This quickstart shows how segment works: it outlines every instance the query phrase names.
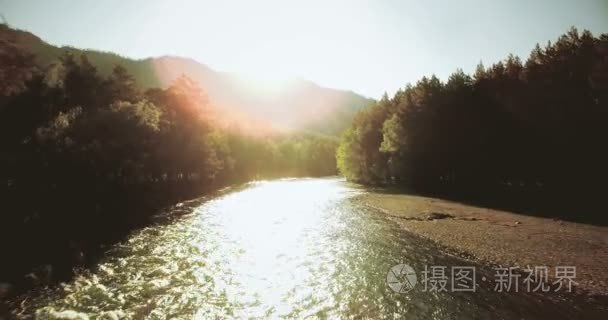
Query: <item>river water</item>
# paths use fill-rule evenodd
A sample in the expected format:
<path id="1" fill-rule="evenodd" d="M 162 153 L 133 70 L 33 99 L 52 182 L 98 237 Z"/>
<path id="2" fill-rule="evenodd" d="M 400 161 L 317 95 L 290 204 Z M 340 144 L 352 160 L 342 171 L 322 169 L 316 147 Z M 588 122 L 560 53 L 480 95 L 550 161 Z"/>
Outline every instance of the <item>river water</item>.
<path id="1" fill-rule="evenodd" d="M 33 294 L 23 302 L 18 318 L 61 319 L 243 319 L 275 318 L 466 319 L 522 319 L 601 318 L 605 309 L 587 301 L 577 301 L 550 293 L 541 294 L 495 292 L 493 282 L 480 279 L 493 276 L 494 270 L 444 253 L 434 245 L 403 230 L 380 213 L 363 205 L 353 199 L 365 190 L 336 178 L 322 179 L 291 179 L 251 183 L 243 187 L 228 189 L 217 195 L 178 204 L 162 215 L 177 217 L 135 232 L 124 242 L 114 246 L 93 270 L 83 272 L 69 283 Z M 421 272 L 427 266 L 467 266 L 476 268 L 475 292 L 439 292 L 423 288 Z M 387 283 L 387 275 L 392 266 L 403 263 L 410 265 L 417 273 L 418 284 L 410 291 L 405 293 L 395 292 Z"/>

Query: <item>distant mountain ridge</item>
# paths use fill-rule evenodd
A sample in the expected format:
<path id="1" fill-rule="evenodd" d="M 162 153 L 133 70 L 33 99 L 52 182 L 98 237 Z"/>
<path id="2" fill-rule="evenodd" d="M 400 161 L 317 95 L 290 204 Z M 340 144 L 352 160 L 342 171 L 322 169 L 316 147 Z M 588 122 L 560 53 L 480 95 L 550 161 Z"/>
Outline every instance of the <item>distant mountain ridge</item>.
<path id="1" fill-rule="evenodd" d="M 108 75 L 115 65 L 123 65 L 133 76 L 142 88 L 167 87 L 178 77 L 183 74 L 198 82 L 207 93 L 212 103 L 225 112 L 232 112 L 272 124 L 275 128 L 311 131 L 331 135 L 337 134 L 348 126 L 357 112 L 374 101 L 349 91 L 325 88 L 309 81 L 295 78 L 289 80 L 278 90 L 265 91 L 256 89 L 256 84 L 242 79 L 234 74 L 214 70 L 206 65 L 189 58 L 166 56 L 138 60 L 124 57 L 114 53 L 68 47 L 57 47 L 47 43 L 32 33 L 5 27 L 1 29 L 2 33 L 10 33 L 18 44 L 35 55 L 37 64 L 44 67 L 54 62 L 67 51 L 75 55 L 86 54 L 89 60 L 98 70 L 101 75 Z M 8 34 L 0 35 L 5 39 Z"/>

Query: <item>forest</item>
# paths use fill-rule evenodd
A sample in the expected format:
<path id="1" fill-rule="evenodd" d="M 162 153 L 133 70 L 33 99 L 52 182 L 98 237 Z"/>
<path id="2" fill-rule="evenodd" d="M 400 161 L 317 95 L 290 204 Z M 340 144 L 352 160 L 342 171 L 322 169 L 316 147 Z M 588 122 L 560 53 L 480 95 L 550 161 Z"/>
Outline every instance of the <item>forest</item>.
<path id="1" fill-rule="evenodd" d="M 35 56 L 18 45 L 16 39 L 4 38 L 0 44 L 0 147 L 0 200 L 3 206 L 0 218 L 0 245 L 4 261 L 14 261 L 0 267 L 1 275 L 19 278 L 16 274 L 33 266 L 50 265 L 54 277 L 70 276 L 72 266 L 85 264 L 94 257 L 99 245 L 117 240 L 134 227 L 145 225 L 150 217 L 162 207 L 211 192 L 222 187 L 258 179 L 299 176 L 323 176 L 336 174 L 335 151 L 338 138 L 311 133 L 252 132 L 235 124 L 227 125 L 222 120 L 223 115 L 198 84 L 185 76 L 179 77 L 167 88 L 142 89 L 124 67 L 117 64 L 108 76 L 101 75 L 85 55 L 77 56 L 68 51 L 45 68 L 35 64 Z M 44 282 L 46 271 L 38 271 L 32 279 L 22 281 Z"/>
<path id="2" fill-rule="evenodd" d="M 445 82 L 434 76 L 426 77 L 397 91 L 392 98 L 387 95 L 359 113 L 341 138 L 303 131 L 290 134 L 261 130 L 257 132 L 223 121 L 224 113 L 207 95 L 204 88 L 186 76 L 178 77 L 170 86 L 153 88 L 141 86 L 123 65 L 115 65 L 109 74 L 100 73 L 86 55 L 67 51 L 45 67 L 35 62 L 36 56 L 9 37 L 0 39 L 0 200 L 3 206 L 0 222 L 0 246 L 6 260 L 15 262 L 0 266 L 1 274 L 33 283 L 48 282 L 51 272 L 44 268 L 25 278 L 17 276 L 32 266 L 51 266 L 55 280 L 71 276 L 73 266 L 93 263 L 105 244 L 120 240 L 131 229 L 145 225 L 160 208 L 229 186 L 257 179 L 300 176 L 322 176 L 342 174 L 346 179 L 364 184 L 498 205 L 521 206 L 537 213 L 548 212 L 571 220 L 605 221 L 601 201 L 608 176 L 606 145 L 608 134 L 608 35 L 594 36 L 588 31 L 579 32 L 573 28 L 553 43 L 535 47 L 525 62 L 513 55 L 486 68 L 481 62 L 472 76 L 458 69 Z"/>
<path id="3" fill-rule="evenodd" d="M 554 42 L 542 47 L 537 44 L 525 62 L 513 55 L 488 67 L 480 63 L 472 76 L 458 69 L 444 82 L 433 76 L 424 78 L 399 90 L 392 98 L 386 95 L 373 106 L 360 113 L 342 137 L 337 155 L 339 171 L 347 178 L 364 184 L 392 186 L 414 192 L 428 193 L 492 204 L 505 201 L 511 205 L 519 203 L 525 208 L 535 211 L 546 209 L 571 219 L 590 220 L 605 219 L 601 203 L 608 179 L 608 155 L 606 151 L 608 132 L 608 34 L 595 37 L 588 31 L 580 32 L 573 28 Z"/>

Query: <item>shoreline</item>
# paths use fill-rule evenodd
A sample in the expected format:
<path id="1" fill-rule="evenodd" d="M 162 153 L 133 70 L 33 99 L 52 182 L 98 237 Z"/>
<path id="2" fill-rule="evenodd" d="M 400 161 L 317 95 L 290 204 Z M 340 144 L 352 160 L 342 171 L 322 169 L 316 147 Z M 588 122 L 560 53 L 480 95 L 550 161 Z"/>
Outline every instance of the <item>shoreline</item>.
<path id="1" fill-rule="evenodd" d="M 505 267 L 548 266 L 550 271 L 549 276 L 551 282 L 555 279 L 552 271 L 557 266 L 576 266 L 576 288 L 573 292 L 594 296 L 608 297 L 608 275 L 605 271 L 608 263 L 608 227 L 583 224 L 521 214 L 500 210 L 472 206 L 452 201 L 415 195 L 371 193 L 356 196 L 355 200 L 386 214 L 389 218 L 408 231 L 432 241 L 449 252 L 464 258 L 488 265 L 500 265 Z"/>

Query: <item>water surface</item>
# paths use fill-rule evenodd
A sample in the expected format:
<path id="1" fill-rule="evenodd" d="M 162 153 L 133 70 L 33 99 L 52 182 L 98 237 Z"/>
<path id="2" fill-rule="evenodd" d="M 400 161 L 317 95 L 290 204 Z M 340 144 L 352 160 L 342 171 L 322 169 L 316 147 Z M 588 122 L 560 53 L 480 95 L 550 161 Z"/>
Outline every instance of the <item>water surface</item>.
<path id="1" fill-rule="evenodd" d="M 424 292 L 420 283 L 408 293 L 396 293 L 386 284 L 387 272 L 396 264 L 407 263 L 419 272 L 426 266 L 476 266 L 478 278 L 491 276 L 494 270 L 446 254 L 431 243 L 415 236 L 400 228 L 382 214 L 364 206 L 353 198 L 365 190 L 334 178 L 328 179 L 294 179 L 251 183 L 244 187 L 230 190 L 210 199 L 202 198 L 177 205 L 165 214 L 183 213 L 177 218 L 136 232 L 128 240 L 113 247 L 94 270 L 84 272 L 65 286 L 33 295 L 24 302 L 19 318 L 27 318 L 35 314 L 40 318 L 73 317 L 77 319 L 151 319 L 344 318 L 473 319 L 600 318 L 605 311 L 601 306 L 550 294 L 494 293 L 494 283 L 477 280 L 476 292 Z"/>

